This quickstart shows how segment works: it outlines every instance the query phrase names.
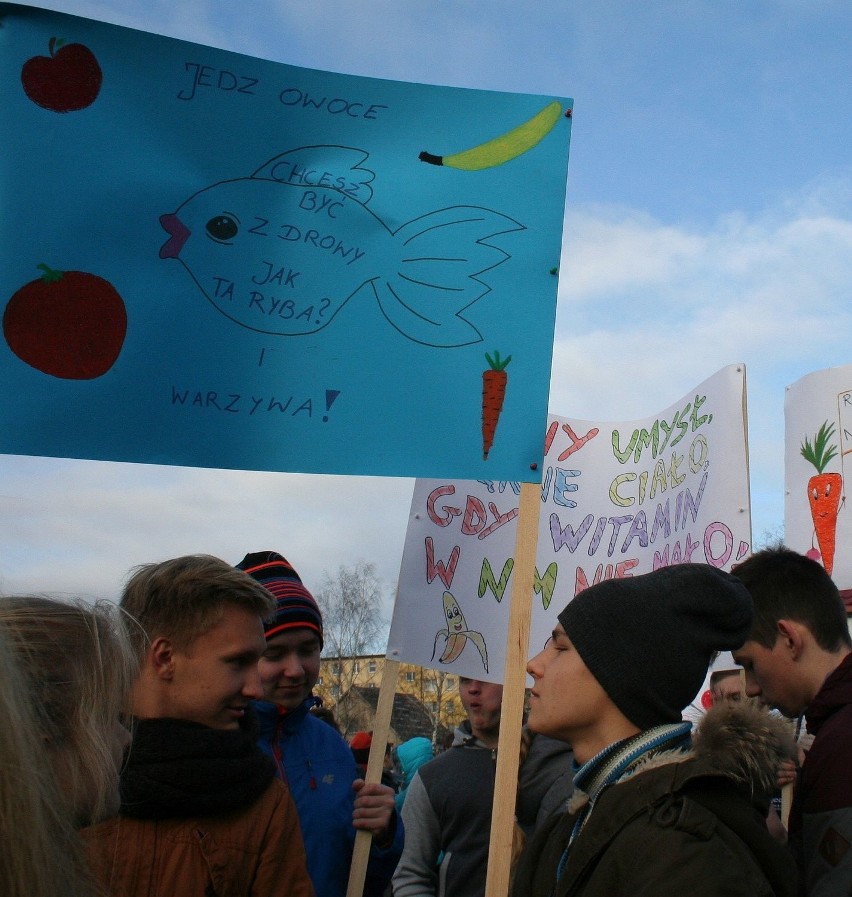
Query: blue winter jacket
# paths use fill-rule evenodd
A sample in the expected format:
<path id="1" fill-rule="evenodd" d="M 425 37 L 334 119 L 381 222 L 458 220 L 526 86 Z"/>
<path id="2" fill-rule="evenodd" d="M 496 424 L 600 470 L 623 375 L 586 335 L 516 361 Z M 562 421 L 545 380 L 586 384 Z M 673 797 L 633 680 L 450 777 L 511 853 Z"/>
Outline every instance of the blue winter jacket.
<path id="1" fill-rule="evenodd" d="M 288 784 L 298 812 L 307 858 L 307 868 L 318 897 L 345 897 L 355 835 L 352 818 L 355 793 L 352 788 L 353 780 L 361 777 L 348 743 L 330 726 L 308 712 L 315 699 L 310 698 L 296 710 L 284 713 L 275 703 L 259 701 L 254 704 L 260 726 L 259 746 L 276 761 L 278 775 Z M 365 897 L 382 894 L 392 875 L 402 851 L 403 829 L 401 818 L 397 817 L 393 843 L 387 849 L 371 848 L 364 893 Z"/>

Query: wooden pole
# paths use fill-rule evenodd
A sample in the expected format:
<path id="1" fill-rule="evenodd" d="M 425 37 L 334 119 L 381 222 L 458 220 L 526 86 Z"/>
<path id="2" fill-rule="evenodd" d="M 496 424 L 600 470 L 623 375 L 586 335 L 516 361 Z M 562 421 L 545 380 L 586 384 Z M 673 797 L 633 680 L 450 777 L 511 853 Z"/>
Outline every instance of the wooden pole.
<path id="1" fill-rule="evenodd" d="M 400 662 L 386 659 L 381 682 L 365 781 L 370 782 L 380 782 L 386 746 L 387 745 Z M 372 834 L 359 830 L 356 835 L 347 890 L 347 897 L 362 897 L 370 849 L 372 844 Z"/>
<path id="2" fill-rule="evenodd" d="M 509 889 L 512 838 L 514 826 L 520 744 L 529 642 L 530 623 L 541 499 L 541 485 L 536 483 L 523 483 L 521 489 L 506 650 L 504 684 L 489 849 L 485 897 L 506 897 Z"/>

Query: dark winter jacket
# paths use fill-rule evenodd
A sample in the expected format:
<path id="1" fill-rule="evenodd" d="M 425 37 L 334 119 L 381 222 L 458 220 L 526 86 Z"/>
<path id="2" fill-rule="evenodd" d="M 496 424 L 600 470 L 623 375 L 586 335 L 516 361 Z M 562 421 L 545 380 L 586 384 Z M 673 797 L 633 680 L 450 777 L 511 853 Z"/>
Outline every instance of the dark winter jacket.
<path id="1" fill-rule="evenodd" d="M 807 729 L 815 737 L 797 781 L 790 821 L 790 844 L 797 858 L 800 870 L 800 893 L 815 897 L 832 897 L 839 894 L 848 894 L 852 885 L 852 654 L 849 654 L 836 670 L 828 676 L 822 688 L 806 711 Z"/>
<path id="2" fill-rule="evenodd" d="M 519 773 L 520 782 L 517 795 L 516 818 L 525 835 L 529 837 L 547 818 L 564 811 L 573 791 L 573 776 L 574 772 L 573 753 L 568 745 L 558 740 L 541 735 L 532 734 L 532 742 Z"/>
<path id="3" fill-rule="evenodd" d="M 692 751 L 654 754 L 621 780 L 603 789 L 586 823 L 569 850 L 561 876 L 557 882 L 557 870 L 564 855 L 584 796 L 575 792 L 569 812 L 550 821 L 527 846 L 515 874 L 511 897 L 608 897 L 650 895 L 657 897 L 791 897 L 795 892 L 795 866 L 789 852 L 769 835 L 764 817 L 780 761 L 790 756 L 792 747 L 784 723 L 747 704 L 719 706 L 707 713 Z"/>
<path id="4" fill-rule="evenodd" d="M 497 752 L 472 736 L 467 720 L 456 732 L 453 747 L 418 769 L 408 790 L 402 813 L 406 828 L 406 838 L 403 853 L 393 879 L 393 897 L 423 897 L 430 894 L 439 897 L 481 897 L 485 888 Z M 524 810 L 527 825 L 533 829 L 541 804 L 549 800 L 555 809 L 568 798 L 572 754 L 566 744 L 538 736 L 520 772 L 521 792 L 527 792 Z M 552 788 L 558 796 L 550 798 Z"/>

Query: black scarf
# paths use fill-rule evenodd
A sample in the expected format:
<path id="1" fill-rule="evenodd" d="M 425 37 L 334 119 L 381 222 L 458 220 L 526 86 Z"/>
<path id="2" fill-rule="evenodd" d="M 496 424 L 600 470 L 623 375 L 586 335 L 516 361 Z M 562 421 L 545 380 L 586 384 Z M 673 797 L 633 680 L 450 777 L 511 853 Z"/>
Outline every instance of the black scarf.
<path id="1" fill-rule="evenodd" d="M 218 730 L 190 721 L 164 718 L 135 721 L 133 732 L 133 740 L 121 774 L 121 816 L 142 819 L 186 818 L 207 815 L 217 815 L 249 807 L 264 793 L 275 775 L 274 762 L 257 747 L 256 724 L 252 714 L 238 730 Z"/>

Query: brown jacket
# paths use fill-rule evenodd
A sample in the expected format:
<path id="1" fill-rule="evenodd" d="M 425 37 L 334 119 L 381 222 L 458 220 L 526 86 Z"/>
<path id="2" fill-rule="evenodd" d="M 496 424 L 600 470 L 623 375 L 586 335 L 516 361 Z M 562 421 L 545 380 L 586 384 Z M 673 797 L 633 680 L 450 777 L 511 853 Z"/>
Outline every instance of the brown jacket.
<path id="1" fill-rule="evenodd" d="M 764 817 L 780 761 L 792 755 L 785 724 L 749 704 L 723 704 L 713 708 L 704 718 L 691 753 L 663 752 L 648 760 L 629 776 L 603 789 L 585 827 L 566 853 L 576 818 L 569 813 L 553 818 L 534 838 L 520 859 L 511 893 L 513 897 L 608 897 L 639 894 L 660 897 L 792 897 L 795 893 L 795 864 L 789 851 L 770 836 Z M 752 800 L 762 803 L 759 811 Z"/>
<path id="2" fill-rule="evenodd" d="M 246 809 L 220 815 L 187 819 L 146 820 L 117 817 L 81 831 L 88 857 L 97 878 L 112 897 L 313 897 L 314 892 L 306 871 L 305 856 L 296 810 L 288 789 L 275 778 L 260 798 Z"/>

